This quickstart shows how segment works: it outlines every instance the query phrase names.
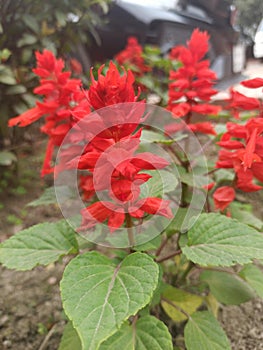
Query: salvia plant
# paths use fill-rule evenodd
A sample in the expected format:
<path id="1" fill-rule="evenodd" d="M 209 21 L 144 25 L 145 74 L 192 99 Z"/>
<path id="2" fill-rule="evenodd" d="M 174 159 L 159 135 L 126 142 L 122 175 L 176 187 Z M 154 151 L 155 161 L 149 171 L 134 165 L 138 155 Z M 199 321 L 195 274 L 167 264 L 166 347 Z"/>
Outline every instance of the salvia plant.
<path id="1" fill-rule="evenodd" d="M 47 135 L 48 140 L 41 175 L 54 174 L 55 187 L 48 189 L 33 205 L 52 203 L 54 192 L 65 219 L 54 223 L 41 223 L 23 230 L 2 243 L 0 247 L 0 262 L 9 269 L 29 270 L 39 265 L 47 265 L 67 256 L 67 264 L 60 284 L 63 307 L 68 321 L 58 350 L 134 349 L 164 350 L 175 349 L 202 350 L 231 350 L 231 345 L 217 318 L 220 305 L 239 304 L 258 296 L 263 298 L 263 279 L 262 266 L 263 248 L 262 221 L 253 214 L 252 205 L 243 202 L 247 192 L 261 192 L 263 180 L 263 106 L 260 99 L 247 97 L 231 88 L 228 98 L 218 104 L 213 97 L 218 93 L 214 88 L 216 77 L 205 57 L 208 50 L 208 34 L 195 29 L 186 46 L 175 47 L 170 54 L 170 65 L 165 61 L 164 71 L 169 66 L 166 109 L 145 102 L 150 89 L 142 78 L 154 74 L 151 62 L 135 38 L 130 38 L 126 48 L 105 66 L 101 66 L 97 72 L 91 71 L 91 83 L 87 89 L 64 68 L 64 61 L 55 57 L 51 51 L 36 52 L 37 67 L 32 71 L 41 79 L 33 93 L 42 96 L 34 107 L 9 121 L 9 125 L 24 127 L 42 118 L 41 131 Z M 241 83 L 248 88 L 263 88 L 263 78 L 257 78 Z"/>

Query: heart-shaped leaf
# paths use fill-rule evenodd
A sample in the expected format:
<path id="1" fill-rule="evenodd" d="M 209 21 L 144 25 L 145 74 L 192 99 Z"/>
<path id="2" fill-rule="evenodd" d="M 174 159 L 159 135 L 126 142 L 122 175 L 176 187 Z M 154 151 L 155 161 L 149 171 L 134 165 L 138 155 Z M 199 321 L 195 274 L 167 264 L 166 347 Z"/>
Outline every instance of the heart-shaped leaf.
<path id="1" fill-rule="evenodd" d="M 65 270 L 61 284 L 61 291 L 64 308 L 67 315 L 72 322 L 79 335 L 84 349 L 97 350 L 100 344 L 118 330 L 125 320 L 149 303 L 151 299 L 158 282 L 159 271 L 158 266 L 151 257 L 145 254 L 137 252 L 127 256 L 117 267 L 110 259 L 94 251 L 86 253 L 75 258 L 69 263 Z"/>

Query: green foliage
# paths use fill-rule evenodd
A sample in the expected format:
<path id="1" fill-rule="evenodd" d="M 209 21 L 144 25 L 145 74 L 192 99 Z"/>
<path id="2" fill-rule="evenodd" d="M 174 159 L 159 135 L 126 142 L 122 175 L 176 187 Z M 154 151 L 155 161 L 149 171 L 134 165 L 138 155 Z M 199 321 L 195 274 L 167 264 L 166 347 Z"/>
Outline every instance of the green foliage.
<path id="1" fill-rule="evenodd" d="M 247 204 L 245 205 L 238 202 L 232 202 L 230 206 L 231 210 L 231 216 L 236 219 L 240 222 L 244 223 L 257 229 L 257 230 L 261 230 L 263 227 L 263 221 L 256 217 L 252 212 L 252 206 Z"/>
<path id="2" fill-rule="evenodd" d="M 218 322 L 212 314 L 206 311 L 202 311 L 194 313 L 189 320 L 186 325 L 184 334 L 185 336 L 185 341 L 187 350 L 231 350 L 230 344 L 223 330 Z"/>
<path id="3" fill-rule="evenodd" d="M 67 254 L 77 253 L 78 247 L 74 230 L 64 221 L 60 221 L 56 223 L 44 223 L 33 226 L 20 232 L 0 245 L 0 262 L 5 266 L 11 269 L 21 270 L 19 271 L 29 270 L 38 265 L 46 265 L 58 260 L 61 257 Z"/>
<path id="4" fill-rule="evenodd" d="M 31 68 L 35 61 L 34 54 L 36 50 L 43 51 L 43 49 L 48 49 L 61 56 L 70 57 L 75 57 L 80 43 L 87 46 L 91 40 L 99 40 L 95 28 L 97 24 L 101 23 L 101 19 L 96 8 L 102 8 L 102 11 L 106 12 L 108 8 L 107 4 L 111 0 L 81 0 L 76 3 L 71 1 L 63 0 L 52 1 L 28 0 L 24 0 L 10 1 L 0 0 L 0 29 L 1 33 L 0 40 L 0 80 L 0 103 L 2 107 L 0 127 L 0 137 L 8 137 L 9 133 L 6 125 L 9 118 L 21 113 L 33 105 L 35 99 L 31 92 L 36 85 L 36 80 L 35 75 L 31 72 Z"/>
<path id="5" fill-rule="evenodd" d="M 78 335 L 71 322 L 68 322 L 64 329 L 63 335 L 58 350 L 82 350 L 82 348 L 80 340 Z"/>
<path id="6" fill-rule="evenodd" d="M 13 163 L 17 161 L 17 159 L 15 155 L 14 154 L 14 153 L 6 151 L 1 151 L 0 154 L 0 166 L 9 166 L 13 164 Z"/>
<path id="7" fill-rule="evenodd" d="M 56 186 L 56 188 L 52 187 L 45 189 L 41 196 L 37 199 L 27 204 L 27 206 L 35 207 L 43 205 L 57 204 L 57 199 L 56 194 L 60 196 L 59 197 L 62 201 L 64 197 L 62 196 L 65 196 L 65 198 L 69 198 L 70 190 L 67 186 Z"/>
<path id="8" fill-rule="evenodd" d="M 131 254 L 124 259 L 122 263 L 116 266 L 110 259 L 96 252 L 88 252 L 73 259 L 66 268 L 61 283 L 61 291 L 63 304 L 66 314 L 72 322 L 80 337 L 83 348 L 92 350 L 97 349 L 101 343 L 115 333 L 125 320 L 129 317 L 136 314 L 139 310 L 149 303 L 158 282 L 159 269 L 157 264 L 147 255 L 139 252 Z"/>
<path id="9" fill-rule="evenodd" d="M 188 259 L 203 266 L 230 266 L 236 264 L 245 264 L 250 262 L 255 258 L 261 259 L 263 252 L 263 236 L 254 229 L 233 219 L 231 219 L 219 214 L 210 213 L 208 214 L 201 214 L 194 226 L 188 232 L 188 244 L 182 248 L 183 253 L 187 256 Z"/>
<path id="10" fill-rule="evenodd" d="M 263 298 L 263 274 L 262 269 L 254 265 L 250 264 L 248 265 L 247 265 L 241 270 L 239 274 L 256 292 L 259 297 Z"/>
<path id="11" fill-rule="evenodd" d="M 211 292 L 219 302 L 228 305 L 238 305 L 247 301 L 255 297 L 255 293 L 253 289 L 242 279 L 237 275 L 233 273 L 221 271 L 204 271 L 201 275 L 201 280 L 206 281 L 208 284 Z"/>
<path id="12" fill-rule="evenodd" d="M 162 350 L 172 350 L 173 348 L 171 336 L 167 328 L 164 323 L 152 316 L 143 316 L 138 321 L 131 325 L 124 323 L 120 329 L 100 346 L 98 350 L 114 350 L 118 349 L 129 350 L 143 350 L 147 349 Z"/>
<path id="13" fill-rule="evenodd" d="M 187 319 L 187 314 L 190 315 L 194 313 L 203 303 L 203 298 L 199 296 L 171 286 L 168 286 L 164 291 L 162 295 L 162 300 L 161 304 L 163 308 L 170 318 L 176 322 L 180 322 Z"/>

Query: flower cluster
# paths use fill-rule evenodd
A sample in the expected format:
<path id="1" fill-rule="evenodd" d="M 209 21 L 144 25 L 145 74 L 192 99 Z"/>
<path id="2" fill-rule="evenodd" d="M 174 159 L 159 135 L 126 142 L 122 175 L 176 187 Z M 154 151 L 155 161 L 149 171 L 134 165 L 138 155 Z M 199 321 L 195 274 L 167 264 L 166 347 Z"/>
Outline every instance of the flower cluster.
<path id="1" fill-rule="evenodd" d="M 131 69 L 133 73 L 136 77 L 141 77 L 145 73 L 150 71 L 152 69 L 148 66 L 147 66 L 143 57 L 143 50 L 142 46 L 138 43 L 138 41 L 136 37 L 129 37 L 125 49 L 118 53 L 115 57 L 116 62 L 119 64 L 123 66 L 129 66 L 129 69 Z"/>
<path id="2" fill-rule="evenodd" d="M 36 51 L 37 67 L 32 71 L 40 77 L 40 85 L 34 89 L 34 93 L 45 97 L 42 102 L 38 101 L 35 106 L 17 117 L 13 118 L 9 121 L 9 126 L 19 125 L 23 127 L 33 123 L 45 115 L 45 124 L 41 127 L 41 131 L 48 135 L 49 139 L 46 151 L 46 154 L 42 170 L 42 176 L 50 173 L 54 170 L 51 164 L 53 151 L 55 146 L 60 146 L 65 136 L 77 120 L 90 112 L 89 104 L 85 96 L 85 92 L 81 88 L 81 80 L 70 78 L 72 72 L 63 71 L 65 65 L 63 59 L 56 59 L 53 53 L 45 49 L 42 53 Z"/>
<path id="3" fill-rule="evenodd" d="M 205 32 L 201 32 L 195 28 L 188 43 L 187 47 L 182 46 L 178 46 L 172 49 L 170 55 L 170 59 L 175 59 L 180 61 L 182 65 L 177 71 L 170 71 L 170 82 L 168 88 L 169 99 L 168 104 L 168 108 L 173 114 L 175 118 L 180 118 L 184 117 L 188 127 L 191 131 L 215 135 L 216 133 L 211 122 L 201 122 L 191 123 L 192 114 L 209 115 L 217 115 L 221 108 L 220 106 L 213 105 L 209 102 L 212 96 L 216 94 L 216 90 L 212 88 L 215 83 L 216 77 L 215 73 L 209 69 L 210 60 L 203 60 L 209 49 L 208 43 L 209 35 Z M 178 130 L 178 123 L 167 125 L 167 132 L 171 133 Z"/>
<path id="4" fill-rule="evenodd" d="M 105 190 L 108 194 L 108 200 L 98 200 L 82 211 L 83 221 L 80 229 L 85 229 L 106 221 L 111 231 L 115 230 L 133 217 L 142 219 L 145 214 L 151 214 L 172 217 L 169 201 L 153 197 L 141 198 L 140 186 L 149 180 L 151 176 L 140 171 L 165 168 L 169 163 L 164 159 L 148 152 L 139 153 L 141 129 L 140 125 L 144 120 L 145 106 L 143 102 L 134 104 L 138 98 L 134 90 L 134 77 L 131 71 L 120 73 L 114 63 L 110 62 L 108 71 L 104 76 L 103 72 L 104 65 L 98 71 L 98 77 L 96 81 L 91 70 L 91 84 L 89 90 L 84 91 L 79 80 L 70 78 L 71 72 L 63 72 L 64 62 L 60 59 L 56 59 L 52 53 L 46 50 L 42 53 L 36 52 L 37 68 L 33 70 L 41 79 L 39 87 L 35 88 L 34 92 L 44 96 L 43 102 L 37 102 L 35 107 L 10 121 L 10 126 L 16 125 L 27 126 L 45 115 L 45 123 L 40 130 L 49 136 L 42 175 L 55 171 L 55 175 L 64 170 L 71 169 L 78 169 L 82 172 L 79 184 L 85 200 L 89 200 L 93 195 Z M 60 161 L 53 169 L 50 165 L 54 146 L 62 146 Z M 66 135 L 71 143 L 64 148 L 63 141 Z"/>
<path id="5" fill-rule="evenodd" d="M 152 214 L 172 217 L 172 213 L 169 207 L 169 201 L 151 197 L 141 198 L 140 186 L 152 177 L 148 174 L 140 172 L 144 170 L 151 170 L 165 168 L 169 163 L 164 159 L 148 152 L 137 153 L 140 145 L 141 130 L 140 125 L 144 120 L 145 106 L 143 102 L 134 104 L 137 100 L 133 86 L 134 78 L 131 72 L 120 74 L 112 61 L 107 72 L 104 76 L 100 68 L 97 82 L 92 76 L 92 83 L 87 95 L 90 104 L 95 112 L 80 123 L 80 129 L 90 131 L 85 136 L 87 145 L 81 155 L 75 158 L 68 164 L 79 169 L 88 171 L 88 175 L 82 177 L 82 187 L 85 191 L 87 199 L 94 191 L 98 197 L 101 191 L 107 191 L 107 200 L 99 200 L 82 210 L 83 221 L 81 227 L 82 231 L 97 224 L 106 220 L 111 232 L 123 225 L 127 217 L 142 218 L 145 214 Z"/>
<path id="6" fill-rule="evenodd" d="M 231 103 L 229 104 L 234 110 L 234 117 L 238 118 L 240 110 L 258 110 L 258 117 L 250 118 L 244 125 L 231 122 L 226 123 L 227 132 L 223 134 L 218 145 L 223 148 L 219 153 L 219 157 L 216 166 L 218 168 L 233 168 L 235 172 L 235 178 L 232 186 L 224 186 L 217 189 L 213 195 L 216 208 L 223 210 L 235 199 L 235 189 L 239 189 L 245 192 L 251 192 L 261 190 L 263 187 L 253 182 L 256 179 L 263 183 L 263 126 L 262 109 L 260 101 L 255 98 L 247 97 L 242 94 L 232 90 L 230 99 Z M 263 87 L 263 79 L 258 78 L 242 82 L 242 85 L 253 88 Z"/>

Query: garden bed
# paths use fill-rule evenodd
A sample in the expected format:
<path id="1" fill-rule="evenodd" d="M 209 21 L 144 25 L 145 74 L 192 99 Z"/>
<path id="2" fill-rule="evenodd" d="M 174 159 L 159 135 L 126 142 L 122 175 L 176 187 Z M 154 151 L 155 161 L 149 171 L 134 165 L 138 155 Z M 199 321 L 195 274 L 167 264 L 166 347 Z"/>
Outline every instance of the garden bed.
<path id="1" fill-rule="evenodd" d="M 37 267 L 33 271 L 17 272 L 0 267 L 1 278 L 0 285 L 1 290 L 0 309 L 0 344 L 3 344 L 3 349 L 16 350 L 57 350 L 65 323 L 65 318 L 63 317 L 59 289 L 59 284 L 66 262 L 53 264 L 46 267 Z M 61 218 L 61 214 L 57 206 L 26 207 L 26 204 L 39 197 L 46 184 L 37 176 L 30 175 L 29 169 L 40 171 L 41 163 L 41 155 L 39 155 L 39 148 L 43 144 L 39 144 L 37 153 L 28 154 L 28 147 L 19 151 L 25 156 L 20 160 L 20 166 L 21 178 L 31 179 L 23 185 L 25 194 L 19 194 L 15 191 L 1 195 L 1 201 L 4 205 L 0 212 L 0 219 L 3 224 L 0 230 L 1 242 L 22 228 L 29 227 L 37 223 L 46 221 L 50 222 Z M 263 300 L 256 299 L 238 306 L 222 306 L 219 319 L 231 342 L 233 350 L 263 350 Z M 250 200 L 255 203 L 255 199 L 260 200 L 255 193 Z M 17 219 L 16 223 L 10 222 L 10 216 Z M 258 215 L 262 214 L 262 208 L 258 207 Z M 21 189 L 21 184 L 17 184 L 17 188 Z M 23 219 L 23 227 L 19 220 Z"/>

